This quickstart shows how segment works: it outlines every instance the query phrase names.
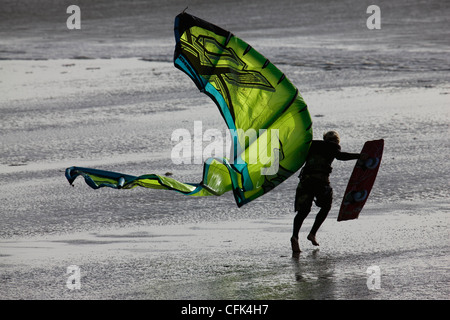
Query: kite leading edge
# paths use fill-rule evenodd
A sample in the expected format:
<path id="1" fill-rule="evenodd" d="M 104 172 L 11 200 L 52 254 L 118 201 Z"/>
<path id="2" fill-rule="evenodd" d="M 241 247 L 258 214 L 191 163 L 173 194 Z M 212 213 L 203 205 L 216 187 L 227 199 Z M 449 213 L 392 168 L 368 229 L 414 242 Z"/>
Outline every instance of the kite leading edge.
<path id="1" fill-rule="evenodd" d="M 163 175 L 149 174 L 134 176 L 113 172 L 88 168 L 74 167 L 67 168 L 65 174 L 71 185 L 78 176 L 83 176 L 88 185 L 93 188 L 110 187 L 120 189 L 129 189 L 139 186 L 148 188 L 172 190 L 193 196 L 219 196 L 231 190 L 239 207 L 267 193 L 292 175 L 304 164 L 312 138 L 312 122 L 307 106 L 298 91 L 282 72 L 263 56 L 246 43 L 229 32 L 208 22 L 183 12 L 175 18 L 175 36 L 176 44 L 174 56 L 174 65 L 189 76 L 200 90 L 211 98 L 216 104 L 231 134 L 233 145 L 232 156 L 228 158 L 209 158 L 204 163 L 203 176 L 200 183 L 183 183 Z M 249 131 L 256 133 L 249 135 Z"/>

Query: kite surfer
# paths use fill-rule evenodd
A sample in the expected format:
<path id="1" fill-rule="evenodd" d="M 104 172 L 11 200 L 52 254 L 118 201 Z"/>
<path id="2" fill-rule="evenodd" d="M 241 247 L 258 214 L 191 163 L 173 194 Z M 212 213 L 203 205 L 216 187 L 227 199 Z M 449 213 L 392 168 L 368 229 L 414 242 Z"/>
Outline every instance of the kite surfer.
<path id="1" fill-rule="evenodd" d="M 339 134 L 335 131 L 328 131 L 323 136 L 323 141 L 317 140 L 312 141 L 305 164 L 302 169 L 299 176 L 300 180 L 296 190 L 295 201 L 295 210 L 297 213 L 294 219 L 293 226 L 293 234 L 291 238 L 291 244 L 293 253 L 297 253 L 301 252 L 299 245 L 298 238 L 299 232 L 303 222 L 311 210 L 313 199 L 320 209 L 310 232 L 306 238 L 315 246 L 319 246 L 316 240 L 316 233 L 326 218 L 331 208 L 333 191 L 330 185 L 329 176 L 332 170 L 331 165 L 334 159 L 346 161 L 367 157 L 365 154 L 341 152 L 340 141 Z"/>

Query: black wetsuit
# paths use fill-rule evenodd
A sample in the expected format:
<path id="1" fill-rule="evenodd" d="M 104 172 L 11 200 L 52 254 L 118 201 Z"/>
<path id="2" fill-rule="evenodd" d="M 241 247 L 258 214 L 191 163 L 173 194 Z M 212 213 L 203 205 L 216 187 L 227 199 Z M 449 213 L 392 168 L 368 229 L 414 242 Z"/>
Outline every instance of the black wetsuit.
<path id="1" fill-rule="evenodd" d="M 295 211 L 299 211 L 294 220 L 294 236 L 298 238 L 298 233 L 304 220 L 311 210 L 312 203 L 315 197 L 316 205 L 321 208 L 317 216 L 310 233 L 315 235 L 317 231 L 327 216 L 331 208 L 333 191 L 330 185 L 329 176 L 332 171 L 331 165 L 334 159 L 343 160 L 345 161 L 359 159 L 360 153 L 353 153 L 341 152 L 341 147 L 337 143 L 315 140 L 313 140 L 304 166 L 299 176 L 300 180 L 296 191 L 295 204 Z"/>

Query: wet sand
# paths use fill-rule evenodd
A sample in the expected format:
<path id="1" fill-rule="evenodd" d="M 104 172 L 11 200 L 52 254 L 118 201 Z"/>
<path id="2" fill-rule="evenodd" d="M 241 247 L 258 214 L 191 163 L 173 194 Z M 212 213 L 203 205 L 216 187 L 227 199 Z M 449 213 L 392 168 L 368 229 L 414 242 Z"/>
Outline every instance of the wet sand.
<path id="1" fill-rule="evenodd" d="M 1 278 L 0 296 L 4 299 L 219 299 L 265 299 L 272 300 L 319 299 L 447 299 L 449 292 L 448 200 L 444 196 L 447 179 L 448 165 L 438 166 L 446 157 L 445 131 L 436 129 L 446 125 L 448 87 L 406 89 L 396 88 L 355 88 L 308 92 L 304 94 L 310 105 L 318 133 L 338 124 L 344 140 L 342 149 L 355 150 L 369 138 L 384 138 L 387 145 L 381 169 L 371 197 L 358 220 L 337 223 L 336 218 L 342 193 L 353 163 L 335 162 L 332 182 L 335 192 L 334 207 L 318 235 L 319 247 L 314 247 L 305 239 L 317 209 L 306 220 L 300 239 L 303 252 L 297 257 L 292 257 L 289 241 L 293 216 L 292 203 L 297 180 L 295 175 L 274 191 L 242 208 L 237 208 L 231 195 L 198 199 L 174 193 L 140 188 L 131 190 L 92 190 L 79 178 L 72 189 L 64 179 L 63 169 L 72 164 L 105 168 L 135 174 L 173 172 L 181 181 L 196 181 L 201 175 L 201 165 L 175 166 L 170 160 L 170 144 L 155 155 L 149 149 L 124 155 L 110 147 L 99 155 L 82 155 L 99 147 L 97 139 L 89 148 L 76 143 L 90 143 L 91 126 L 104 132 L 109 130 L 108 143 L 128 144 L 124 136 L 136 134 L 135 130 L 171 115 L 172 120 L 148 145 L 159 145 L 160 136 L 170 136 L 171 131 L 182 123 L 187 129 L 198 116 L 185 109 L 143 115 L 139 112 L 125 112 L 99 106 L 94 123 L 84 122 L 73 128 L 72 121 L 81 121 L 76 113 L 84 110 L 57 104 L 63 124 L 46 127 L 42 123 L 32 129 L 33 122 L 54 122 L 45 111 L 32 118 L 16 118 L 31 129 L 24 131 L 8 128 L 4 141 L 15 140 L 37 160 L 17 159 L 1 166 L 2 183 Z M 69 61 L 1 61 L 2 69 L 14 68 L 18 72 L 39 68 L 47 70 L 46 82 L 59 81 L 60 73 L 71 61 L 81 73 L 96 65 L 104 80 L 109 74 L 122 73 L 145 64 L 154 72 L 159 68 L 170 73 L 168 64 L 127 59 L 118 64 L 107 60 Z M 81 270 L 80 289 L 71 291 L 67 286 L 67 267 L 77 265 Z M 368 286 L 368 268 L 379 266 L 381 288 L 372 290 Z M 201 107 L 205 129 L 218 119 L 206 101 Z M 40 159 L 42 148 L 57 150 L 52 143 L 68 147 L 67 153 L 60 149 L 54 155 L 56 159 Z M 13 91 L 17 86 L 10 82 L 9 99 L 18 104 L 28 99 Z M 38 145 L 33 142 L 35 137 L 53 137 L 64 136 L 63 141 L 52 139 Z M 70 92 L 89 90 L 89 82 L 78 88 L 67 86 Z M 73 95 L 60 90 L 53 99 L 57 101 Z M 423 132 L 408 130 L 422 125 L 424 116 L 428 124 Z M 30 74 L 29 82 L 22 80 L 23 85 L 38 85 Z M 355 126 L 372 127 L 370 132 L 355 130 Z M 34 98 L 40 101 L 54 92 L 41 90 L 44 97 Z M 426 110 L 421 107 L 430 99 L 435 103 Z M 374 112 L 378 105 L 378 101 L 385 101 L 381 112 Z M 415 146 L 421 146 L 421 154 L 409 152 Z M 78 134 L 67 136 L 61 134 L 70 129 Z M 407 115 L 399 116 L 401 108 L 408 108 Z M 101 91 L 108 90 L 109 82 L 103 83 Z M 75 72 L 67 83 L 71 83 L 79 74 Z M 340 113 L 332 116 L 333 108 L 339 108 Z M 331 108 L 327 102 L 331 99 L 337 102 Z M 413 144 L 403 143 L 408 138 Z"/>
<path id="2" fill-rule="evenodd" d="M 292 256 L 289 245 L 291 215 L 272 218 L 162 226 L 145 226 L 75 233 L 58 236 L 35 237 L 2 241 L 2 299 L 84 299 L 227 300 L 372 299 L 448 299 L 448 291 L 448 211 L 442 207 L 417 204 L 406 223 L 403 210 L 386 206 L 382 208 L 369 206 L 362 218 L 342 224 L 333 219 L 327 220 L 319 234 L 320 247 L 313 247 L 306 239 L 307 231 L 303 232 L 300 240 L 302 251 L 299 256 Z M 81 273 L 79 280 L 80 288 L 70 290 L 66 283 L 71 273 L 67 273 L 67 267 L 77 265 Z M 370 271 L 374 266 L 380 269 L 380 288 L 375 289 L 368 284 Z M 312 225 L 312 218 L 305 222 L 306 229 Z"/>
<path id="3" fill-rule="evenodd" d="M 271 1 L 262 1 L 259 7 L 247 1 L 234 16 L 235 7 L 220 2 L 218 10 L 200 2 L 191 7 L 192 13 L 230 29 L 272 60 L 299 89 L 311 113 L 315 138 L 320 140 L 322 131 L 333 129 L 340 131 L 343 151 L 358 152 L 366 140 L 385 138 L 385 152 L 375 186 L 360 217 L 355 221 L 336 222 L 337 213 L 353 163 L 335 161 L 331 178 L 335 196 L 331 212 L 318 234 L 319 247 L 314 247 L 305 239 L 318 208 L 307 219 L 300 236 L 301 254 L 293 258 L 290 247 L 293 201 L 297 180 L 297 173 L 270 193 L 238 209 L 231 194 L 209 198 L 193 198 L 172 192 L 139 188 L 131 190 L 91 189 L 79 178 L 72 189 L 64 177 L 64 168 L 74 165 L 116 171 L 135 175 L 171 172 L 176 180 L 198 183 L 201 178 L 202 164 L 175 165 L 171 160 L 172 134 L 179 127 L 193 132 L 193 122 L 202 120 L 203 130 L 214 128 L 225 131 L 225 125 L 212 101 L 197 90 L 192 82 L 173 66 L 173 17 L 187 6 L 175 0 L 162 7 L 138 5 L 127 8 L 121 0 L 109 7 L 102 1 L 82 3 L 84 33 L 67 33 L 65 26 L 65 6 L 48 6 L 48 10 L 26 0 L 1 13 L 3 26 L 0 39 L 0 224 L 0 300 L 36 299 L 215 300 L 437 300 L 448 300 L 450 288 L 448 175 L 450 71 L 448 39 L 443 1 L 412 5 L 406 2 L 381 3 L 384 21 L 380 32 L 367 34 L 365 8 L 359 1 L 354 11 L 348 10 L 350 2 L 317 7 L 311 1 L 291 9 L 289 0 L 275 10 Z M 79 290 L 67 285 L 69 265 L 80 269 Z M 371 286 L 369 271 L 379 269 L 379 289 Z M 420 15 L 426 9 L 430 16 Z"/>

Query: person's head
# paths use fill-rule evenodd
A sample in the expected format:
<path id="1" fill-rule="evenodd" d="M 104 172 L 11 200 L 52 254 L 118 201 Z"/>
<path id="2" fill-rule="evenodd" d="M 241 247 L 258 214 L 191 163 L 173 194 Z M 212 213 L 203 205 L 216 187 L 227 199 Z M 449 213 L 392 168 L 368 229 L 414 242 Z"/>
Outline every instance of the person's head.
<path id="1" fill-rule="evenodd" d="M 338 133 L 339 132 L 333 131 L 329 131 L 323 134 L 323 140 L 327 142 L 331 142 L 339 144 L 340 142 L 340 137 Z"/>

